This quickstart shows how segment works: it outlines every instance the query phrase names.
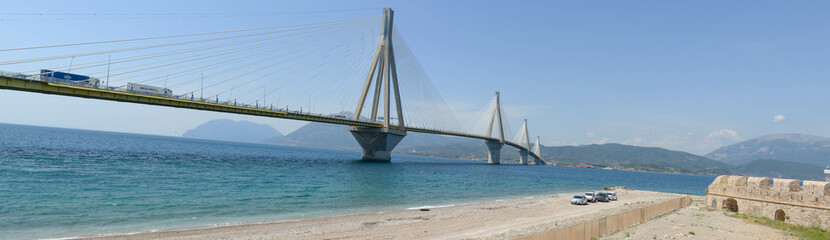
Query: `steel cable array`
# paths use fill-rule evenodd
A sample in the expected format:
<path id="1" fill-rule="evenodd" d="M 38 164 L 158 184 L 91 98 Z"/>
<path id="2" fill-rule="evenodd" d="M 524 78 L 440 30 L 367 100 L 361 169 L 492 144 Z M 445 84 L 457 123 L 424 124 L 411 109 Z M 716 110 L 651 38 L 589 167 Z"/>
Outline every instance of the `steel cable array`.
<path id="1" fill-rule="evenodd" d="M 126 39 L 0 49 L 0 56 L 27 56 L 23 58 L 0 57 L 0 69 L 24 74 L 35 79 L 46 69 L 93 77 L 102 82 L 96 87 L 129 92 L 128 84 L 140 84 L 172 90 L 175 98 L 318 115 L 346 117 L 355 106 L 381 34 L 381 17 L 365 17 L 344 20 L 282 26 Z M 468 132 L 458 120 L 418 61 L 396 27 L 393 32 L 393 48 L 402 103 L 402 114 L 408 127 L 477 135 L 482 132 Z M 398 109 L 392 106 L 390 116 L 397 116 Z M 368 111 L 364 109 L 363 119 L 368 122 Z M 379 101 L 378 109 L 383 109 L 383 101 Z M 372 108 L 369 103 L 363 108 Z M 390 121 L 394 126 L 398 121 Z"/>

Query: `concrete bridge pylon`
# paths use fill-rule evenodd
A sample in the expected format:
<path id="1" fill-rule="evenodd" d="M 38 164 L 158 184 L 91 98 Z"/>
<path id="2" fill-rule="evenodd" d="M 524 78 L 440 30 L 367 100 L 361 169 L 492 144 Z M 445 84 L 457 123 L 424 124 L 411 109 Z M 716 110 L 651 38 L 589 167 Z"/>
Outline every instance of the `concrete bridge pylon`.
<path id="1" fill-rule="evenodd" d="M 496 90 L 495 97 L 495 106 L 490 119 L 488 129 L 486 135 L 487 139 L 492 139 L 492 131 L 496 120 L 498 120 L 498 124 L 499 138 L 497 141 L 489 140 L 485 140 L 485 144 L 487 145 L 488 149 L 488 164 L 500 164 L 500 151 L 505 144 L 505 140 L 503 126 L 502 113 L 500 107 L 500 92 Z"/>
<path id="2" fill-rule="evenodd" d="M 520 141 L 519 145 L 520 145 L 525 148 L 524 149 L 520 149 L 519 152 L 520 160 L 519 158 L 519 163 L 522 165 L 527 165 L 528 163 L 528 158 L 530 146 L 530 142 L 528 132 L 527 123 L 527 119 L 524 119 L 524 122 L 521 130 Z"/>
<path id="3" fill-rule="evenodd" d="M 531 151 L 535 154 L 540 158 L 542 157 L 541 153 L 540 142 L 540 138 L 538 135 L 535 143 Z"/>
<path id="4" fill-rule="evenodd" d="M 541 152 L 540 138 L 538 135 L 535 143 L 531 151 L 531 152 L 535 154 L 536 158 L 534 159 L 537 165 L 538 164 L 543 164 Z"/>
<path id="5" fill-rule="evenodd" d="M 362 159 L 370 161 L 382 161 L 387 162 L 391 161 L 391 153 L 395 146 L 406 136 L 406 132 L 401 104 L 401 100 L 392 40 L 393 20 L 394 11 L 385 7 L 383 15 L 383 35 L 379 41 L 365 81 L 364 86 L 354 113 L 353 120 L 359 121 L 368 94 L 374 82 L 374 93 L 373 102 L 369 118 L 371 122 L 376 122 L 378 118 L 378 110 L 381 97 L 383 101 L 383 122 L 382 127 L 368 127 L 350 126 L 349 130 L 358 142 L 363 150 Z M 398 127 L 393 127 L 389 124 L 393 116 L 390 116 L 391 99 L 392 93 L 389 91 L 394 91 L 394 99 L 397 112 Z"/>

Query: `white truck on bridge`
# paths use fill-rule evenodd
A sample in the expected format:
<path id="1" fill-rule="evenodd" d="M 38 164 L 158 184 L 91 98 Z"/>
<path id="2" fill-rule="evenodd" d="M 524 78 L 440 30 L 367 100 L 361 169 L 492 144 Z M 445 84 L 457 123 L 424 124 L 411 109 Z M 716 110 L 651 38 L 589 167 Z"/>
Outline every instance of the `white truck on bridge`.
<path id="1" fill-rule="evenodd" d="M 149 95 L 152 95 L 168 97 L 174 96 L 172 90 L 165 88 L 147 85 L 132 83 L 128 83 L 126 87 L 127 92 L 134 93 Z"/>

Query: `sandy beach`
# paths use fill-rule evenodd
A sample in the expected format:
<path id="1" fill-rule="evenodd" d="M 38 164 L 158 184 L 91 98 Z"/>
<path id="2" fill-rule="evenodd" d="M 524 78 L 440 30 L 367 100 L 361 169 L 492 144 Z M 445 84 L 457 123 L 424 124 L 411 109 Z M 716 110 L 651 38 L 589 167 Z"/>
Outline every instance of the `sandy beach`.
<path id="1" fill-rule="evenodd" d="M 600 202 L 582 206 L 570 205 L 570 197 L 576 193 L 561 194 L 549 196 L 489 202 L 434 208 L 424 211 L 416 209 L 333 217 L 296 221 L 255 224 L 199 229 L 157 232 L 99 237 L 92 239 L 469 239 L 511 239 L 531 236 L 578 222 L 595 219 L 679 197 L 683 195 L 656 192 L 618 189 L 619 201 Z"/>

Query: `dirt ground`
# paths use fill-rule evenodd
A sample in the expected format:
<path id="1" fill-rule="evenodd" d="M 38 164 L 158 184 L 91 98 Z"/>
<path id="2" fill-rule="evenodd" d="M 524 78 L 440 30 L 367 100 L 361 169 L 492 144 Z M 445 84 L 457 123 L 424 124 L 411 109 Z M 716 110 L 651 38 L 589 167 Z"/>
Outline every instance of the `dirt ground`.
<path id="1" fill-rule="evenodd" d="M 752 239 L 797 239 L 788 233 L 741 219 L 726 216 L 723 211 L 712 209 L 704 205 L 705 196 L 693 196 L 693 201 L 690 206 L 648 221 L 600 239 L 722 239 L 729 240 Z"/>

